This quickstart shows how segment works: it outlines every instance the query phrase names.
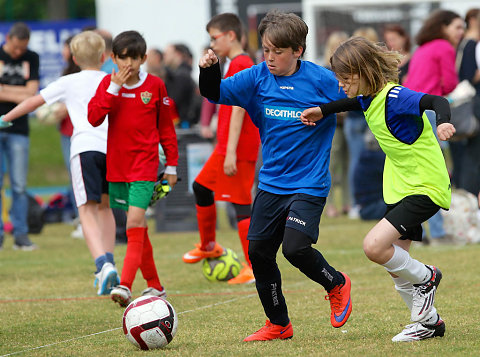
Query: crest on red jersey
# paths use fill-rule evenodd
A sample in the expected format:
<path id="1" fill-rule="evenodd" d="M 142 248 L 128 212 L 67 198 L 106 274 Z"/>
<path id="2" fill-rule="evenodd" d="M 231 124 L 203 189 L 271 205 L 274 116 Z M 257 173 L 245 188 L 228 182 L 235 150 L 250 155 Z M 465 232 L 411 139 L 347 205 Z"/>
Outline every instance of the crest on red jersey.
<path id="1" fill-rule="evenodd" d="M 150 101 L 152 97 L 152 93 L 151 93 L 147 91 L 143 92 L 141 92 L 141 97 L 142 101 L 144 104 L 148 104 Z"/>

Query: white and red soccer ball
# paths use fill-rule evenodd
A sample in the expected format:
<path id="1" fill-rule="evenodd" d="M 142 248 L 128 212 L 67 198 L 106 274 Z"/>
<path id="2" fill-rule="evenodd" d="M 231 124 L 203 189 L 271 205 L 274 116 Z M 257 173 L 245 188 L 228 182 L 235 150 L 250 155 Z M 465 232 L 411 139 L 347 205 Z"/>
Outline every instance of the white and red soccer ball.
<path id="1" fill-rule="evenodd" d="M 141 296 L 130 303 L 125 310 L 123 317 L 123 331 L 129 341 L 138 348 L 145 350 L 161 348 L 170 343 L 176 333 L 178 322 L 177 314 L 171 304 L 167 301 L 161 298 L 154 296 Z"/>

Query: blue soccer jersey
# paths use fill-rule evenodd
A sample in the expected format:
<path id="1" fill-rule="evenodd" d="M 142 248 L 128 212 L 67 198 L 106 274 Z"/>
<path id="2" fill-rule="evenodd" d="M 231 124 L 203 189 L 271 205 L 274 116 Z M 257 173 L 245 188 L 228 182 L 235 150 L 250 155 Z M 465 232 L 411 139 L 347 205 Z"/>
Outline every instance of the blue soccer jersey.
<path id="1" fill-rule="evenodd" d="M 424 128 L 424 125 L 419 103 L 425 93 L 417 92 L 405 87 L 399 86 L 394 86 L 388 93 L 386 99 L 385 122 L 390 131 L 395 138 L 400 141 L 407 144 L 411 144 L 415 142 L 421 134 Z M 367 111 L 372 101 L 371 97 L 358 96 L 357 98 L 361 105 L 364 111 Z"/>
<path id="2" fill-rule="evenodd" d="M 240 106 L 247 110 L 253 122 L 259 129 L 262 145 L 263 165 L 259 173 L 260 189 L 276 194 L 304 193 L 319 197 L 327 197 L 331 181 L 329 172 L 330 152 L 336 121 L 335 115 L 331 115 L 316 123 L 316 126 L 306 126 L 299 120 L 301 113 L 306 109 L 346 97 L 332 71 L 307 61 L 302 61 L 299 70 L 291 76 L 276 76 L 270 73 L 265 62 L 261 63 L 221 81 L 219 103 Z"/>

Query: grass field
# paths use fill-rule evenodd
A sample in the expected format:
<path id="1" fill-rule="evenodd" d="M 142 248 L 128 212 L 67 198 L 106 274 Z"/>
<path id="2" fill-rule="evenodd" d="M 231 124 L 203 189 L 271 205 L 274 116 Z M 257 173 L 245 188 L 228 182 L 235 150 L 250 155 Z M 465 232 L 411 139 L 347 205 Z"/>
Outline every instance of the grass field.
<path id="1" fill-rule="evenodd" d="M 30 119 L 30 144 L 29 167 L 27 187 L 50 186 L 54 186 L 69 185 L 69 179 L 68 173 L 64 165 L 61 148 L 59 131 L 54 125 L 42 125 L 35 119 Z"/>
<path id="2" fill-rule="evenodd" d="M 93 264 L 83 240 L 70 239 L 71 226 L 58 224 L 46 226 L 41 235 L 31 237 L 41 248 L 33 252 L 12 251 L 12 238 L 8 236 L 0 254 L 0 355 L 57 356 L 132 356 L 136 355 L 189 356 L 403 356 L 417 354 L 423 356 L 477 356 L 480 350 L 479 327 L 480 316 L 479 301 L 480 284 L 478 280 L 480 245 L 456 247 L 425 247 L 417 245 L 412 249 L 413 255 L 426 263 L 431 263 L 441 267 L 444 276 L 436 300 L 436 306 L 445 321 L 447 330 L 445 337 L 413 343 L 392 343 L 390 339 L 409 323 L 409 313 L 384 270 L 366 259 L 361 248 L 362 237 L 374 223 L 349 220 L 345 218 L 329 219 L 324 217 L 321 224 L 319 243 L 315 246 L 321 250 L 332 265 L 349 274 L 352 280 L 353 311 L 349 322 L 340 329 L 331 328 L 329 319 L 330 309 L 323 289 L 306 278 L 282 257 L 278 259 L 283 278 L 283 286 L 294 330 L 293 340 L 243 343 L 242 338 L 263 326 L 265 319 L 254 285 L 232 286 L 225 283 L 210 283 L 203 277 L 200 264 L 188 265 L 181 262 L 181 256 L 198 239 L 196 233 L 151 233 L 157 267 L 170 301 L 179 315 L 179 325 L 176 337 L 164 350 L 141 352 L 128 342 L 121 329 L 122 309 L 105 297 L 97 297 L 93 288 Z M 218 242 L 241 253 L 240 244 L 235 232 L 222 223 L 218 232 Z M 139 272 L 132 292 L 136 297 L 145 287 Z M 116 246 L 117 265 L 121 268 L 126 246 Z"/>

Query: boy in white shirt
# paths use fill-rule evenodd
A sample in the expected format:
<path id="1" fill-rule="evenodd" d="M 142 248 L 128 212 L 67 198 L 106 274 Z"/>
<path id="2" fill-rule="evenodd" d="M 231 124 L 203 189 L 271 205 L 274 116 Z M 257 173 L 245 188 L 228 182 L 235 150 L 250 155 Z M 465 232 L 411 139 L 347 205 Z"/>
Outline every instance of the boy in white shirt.
<path id="1" fill-rule="evenodd" d="M 105 42 L 101 36 L 91 31 L 85 31 L 75 36 L 72 40 L 70 45 L 74 60 L 83 71 L 61 77 L 42 90 L 38 95 L 28 98 L 0 119 L 0 127 L 20 116 L 33 111 L 44 103 L 51 104 L 60 101 L 65 103 L 74 128 L 71 140 L 70 168 L 73 188 L 86 243 L 95 262 L 96 268 L 94 285 L 98 284 L 97 295 L 108 295 L 113 287 L 119 283 L 118 275 L 113 258 L 113 252 L 115 244 L 115 220 L 109 205 L 108 186 L 106 179 L 106 143 L 108 126 L 107 121 L 97 127 L 93 127 L 88 121 L 87 117 L 88 103 L 94 95 L 99 84 L 106 74 L 100 70 L 104 57 Z"/>

